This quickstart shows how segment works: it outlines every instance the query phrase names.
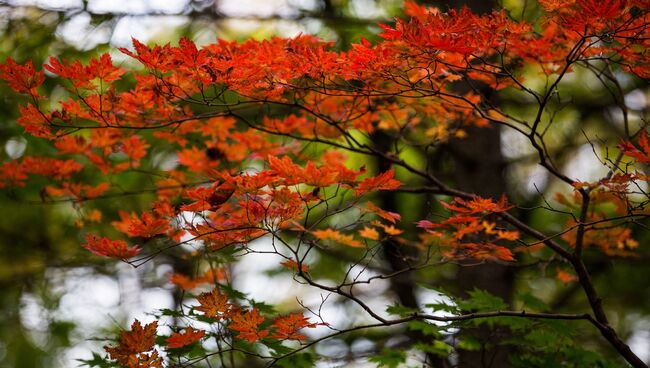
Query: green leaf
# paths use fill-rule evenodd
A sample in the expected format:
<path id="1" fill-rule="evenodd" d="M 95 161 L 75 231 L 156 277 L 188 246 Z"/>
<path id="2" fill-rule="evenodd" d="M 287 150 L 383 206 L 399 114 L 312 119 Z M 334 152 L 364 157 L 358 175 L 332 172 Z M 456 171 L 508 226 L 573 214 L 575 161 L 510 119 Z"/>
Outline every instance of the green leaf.
<path id="1" fill-rule="evenodd" d="M 380 355 L 374 356 L 369 358 L 369 362 L 377 363 L 379 368 L 380 367 L 397 368 L 400 364 L 405 362 L 406 358 L 406 352 L 390 349 L 384 349 Z"/>
<path id="2" fill-rule="evenodd" d="M 284 368 L 310 368 L 314 367 L 315 363 L 315 356 L 311 353 L 307 352 L 307 353 L 294 354 L 277 362 L 277 365 Z"/>
<path id="3" fill-rule="evenodd" d="M 419 343 L 415 344 L 415 348 L 423 352 L 432 354 L 444 357 L 446 357 L 452 352 L 453 348 L 449 345 L 439 340 L 434 340 L 431 344 Z"/>
<path id="4" fill-rule="evenodd" d="M 229 296 L 232 299 L 248 300 L 246 294 L 233 288 L 229 285 L 225 284 L 219 284 L 219 288 L 220 288 L 222 292 Z"/>
<path id="5" fill-rule="evenodd" d="M 408 322 L 408 328 L 411 330 L 421 331 L 423 335 L 430 336 L 440 336 L 439 330 L 439 326 L 432 323 L 428 323 L 424 321 L 416 320 Z"/>
<path id="6" fill-rule="evenodd" d="M 275 357 L 279 357 L 293 351 L 293 349 L 286 346 L 282 344 L 282 342 L 277 340 L 271 339 L 264 339 L 264 343 L 267 347 L 273 351 L 272 354 Z"/>
<path id="7" fill-rule="evenodd" d="M 250 298 L 249 303 L 252 308 L 257 308 L 261 314 L 276 314 L 277 312 L 274 307 L 274 306 L 267 304 L 263 302 L 259 302 L 252 299 L 251 300 Z"/>
<path id="8" fill-rule="evenodd" d="M 467 335 L 469 336 L 464 336 L 458 343 L 457 347 L 460 349 L 470 351 L 477 351 L 481 349 L 482 345 L 480 341 L 474 337 Z"/>
<path id="9" fill-rule="evenodd" d="M 93 358 L 89 360 L 84 360 L 80 359 L 76 361 L 78 361 L 83 365 L 90 367 L 109 368 L 115 367 L 114 365 L 109 362 L 97 353 L 93 352 L 95 353 L 92 354 Z"/>
<path id="10" fill-rule="evenodd" d="M 451 304 L 450 304 L 442 302 L 440 303 L 432 303 L 423 305 L 427 308 L 431 308 L 434 311 L 443 311 L 455 314 L 461 313 L 457 305 Z"/>
<path id="11" fill-rule="evenodd" d="M 470 298 L 466 300 L 458 302 L 458 304 L 461 308 L 465 310 L 486 311 L 494 311 L 503 310 L 507 308 L 507 304 L 499 297 L 493 295 L 483 290 L 475 288 L 473 291 L 469 292 Z"/>
<path id="12" fill-rule="evenodd" d="M 184 317 L 183 313 L 177 310 L 167 309 L 161 309 L 159 311 L 162 316 L 180 317 Z"/>
<path id="13" fill-rule="evenodd" d="M 410 308 L 396 303 L 388 307 L 387 306 L 386 312 L 392 315 L 402 316 L 402 317 L 410 315 L 418 312 L 418 310 L 414 308 Z"/>
<path id="14" fill-rule="evenodd" d="M 518 295 L 517 299 L 522 302 L 524 308 L 532 310 L 541 312 L 550 310 L 549 306 L 545 302 L 528 292 L 522 293 Z"/>

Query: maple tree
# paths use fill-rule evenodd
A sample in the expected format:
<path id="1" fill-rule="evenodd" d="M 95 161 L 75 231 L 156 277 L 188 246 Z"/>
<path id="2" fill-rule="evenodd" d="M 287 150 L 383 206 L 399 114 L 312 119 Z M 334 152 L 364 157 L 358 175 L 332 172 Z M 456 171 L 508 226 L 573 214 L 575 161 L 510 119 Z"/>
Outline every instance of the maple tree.
<path id="1" fill-rule="evenodd" d="M 453 359 L 453 351 L 486 349 L 468 334 L 485 324 L 506 329 L 509 337 L 521 336 L 528 344 L 517 347 L 512 364 L 543 367 L 538 348 L 567 366 L 579 366 L 586 357 L 552 345 L 548 351 L 534 343 L 541 333 L 555 333 L 558 321 L 572 326 L 587 322 L 618 357 L 634 367 L 646 367 L 613 325 L 584 257 L 597 251 L 613 259 L 634 257 L 640 244 L 634 237 L 647 226 L 649 141 L 645 118 L 632 119 L 623 102 L 623 129 L 616 139 L 602 143 L 606 148 L 602 164 L 608 172 L 596 182 L 578 181 L 558 163 L 548 145 L 548 133 L 557 127 L 556 109 L 563 104 L 563 82 L 581 68 L 603 79 L 618 102 L 624 97 L 618 78 L 648 79 L 648 0 L 539 0 L 543 11 L 536 23 L 511 18 L 504 10 L 480 15 L 467 9 L 445 10 L 405 2 L 406 18 L 382 27 L 380 42 L 362 40 L 343 52 L 310 35 L 239 43 L 222 40 L 200 47 L 185 37 L 176 45 L 146 45 L 134 39 L 132 48 L 118 50 L 140 66 L 116 65 L 108 52 L 86 64 L 52 57 L 41 69 L 9 58 L 0 66 L 0 76 L 14 92 L 27 96 L 17 123 L 50 147 L 47 155 L 28 155 L 4 162 L 0 168 L 0 187 L 15 192 L 32 180 L 48 180 L 41 190 L 41 202 L 70 202 L 77 212 L 83 247 L 99 257 L 115 258 L 138 268 L 166 252 L 179 251 L 200 263 L 200 276 L 174 273 L 168 279 L 188 295 L 180 310 L 159 312 L 182 320 L 169 334 L 159 333 L 157 321 L 144 325 L 137 321 L 106 349 L 105 360 L 91 364 L 133 367 L 198 366 L 217 358 L 226 367 L 224 356 L 253 357 L 268 364 L 311 364 L 313 346 L 356 331 L 402 326 L 412 331 L 413 354 L 420 352 L 429 364 Z M 545 228 L 518 218 L 526 208 L 507 196 L 491 198 L 461 190 L 434 168 L 426 152 L 496 127 L 511 129 L 525 139 L 540 166 L 566 187 L 551 204 L 545 197 L 535 209 L 560 219 L 561 229 Z M 549 267 L 559 282 L 577 285 L 588 302 L 589 310 L 561 314 L 534 297 L 505 301 L 483 290 L 468 291 L 468 297 L 445 292 L 448 301 L 378 307 L 357 292 L 364 286 L 451 265 L 466 267 L 488 263 L 524 267 L 538 263 Z M 282 314 L 235 291 L 228 265 L 251 253 L 269 254 L 300 284 L 356 304 L 370 322 L 337 329 L 315 308 L 299 303 L 301 310 Z M 385 192 L 435 197 L 423 215 L 377 205 Z M 120 199 L 146 193 L 156 193 L 145 210 L 102 214 L 93 203 L 106 198 Z M 533 116 L 519 115 L 489 98 L 485 91 L 509 91 L 536 106 Z M 312 262 L 331 253 L 344 258 L 350 266 L 334 279 L 322 278 Z M 399 247 L 404 266 L 386 271 L 374 266 L 382 248 Z M 40 94 L 40 86 L 49 78 L 66 92 L 57 101 Z M 147 177 L 153 187 L 124 189 L 118 182 L 131 175 Z M 374 361 L 383 366 L 395 366 L 407 358 L 389 350 Z M 546 82 L 541 87 L 523 79 L 531 71 Z M 325 331 L 311 340 L 307 329 Z M 271 244 L 271 250 L 258 249 L 263 240 Z M 609 364 L 605 358 L 597 357 L 598 364 Z"/>

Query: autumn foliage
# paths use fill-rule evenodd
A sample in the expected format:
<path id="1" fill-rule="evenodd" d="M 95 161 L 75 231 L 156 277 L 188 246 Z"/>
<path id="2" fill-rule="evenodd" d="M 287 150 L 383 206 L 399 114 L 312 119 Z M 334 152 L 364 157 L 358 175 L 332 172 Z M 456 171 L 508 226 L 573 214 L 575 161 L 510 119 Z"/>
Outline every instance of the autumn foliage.
<path id="1" fill-rule="evenodd" d="M 27 96 L 17 122 L 28 133 L 50 145 L 49 156 L 26 155 L 0 166 L 0 189 L 18 190 L 31 180 L 45 180 L 40 202 L 71 202 L 79 216 L 80 245 L 97 256 L 118 259 L 137 267 L 166 252 L 182 249 L 187 258 L 224 253 L 255 252 L 255 240 L 273 239 L 273 252 L 296 282 L 349 299 L 365 310 L 378 327 L 418 321 L 452 322 L 501 316 L 587 320 L 621 358 L 636 367 L 645 366 L 611 327 L 582 258 L 584 251 L 598 251 L 612 257 L 635 257 L 635 223 L 648 217 L 645 165 L 650 163 L 650 140 L 646 126 L 625 126 L 628 133 L 609 145 L 608 174 L 596 182 L 579 182 L 554 162 L 544 143 L 544 130 L 553 123 L 546 111 L 562 78 L 592 63 L 603 63 L 632 78 L 649 78 L 650 4 L 645 0 L 538 0 L 543 10 L 536 24 L 513 19 L 503 10 L 480 16 L 467 9 L 446 10 L 405 3 L 406 18 L 384 26 L 378 42 L 363 40 L 342 51 L 310 35 L 238 43 L 221 40 L 200 47 L 185 37 L 176 45 L 146 45 L 134 39 L 132 48 L 118 50 L 130 59 L 115 64 L 116 54 L 104 54 L 85 63 L 52 57 L 42 68 L 8 59 L 0 66 L 0 77 L 17 93 Z M 544 309 L 525 313 L 496 309 L 467 315 L 469 308 L 455 310 L 447 318 L 418 309 L 394 318 L 383 316 L 354 294 L 354 285 L 371 282 L 348 273 L 339 285 L 322 281 L 309 263 L 314 254 L 331 249 L 351 255 L 360 265 L 388 242 L 420 254 L 403 273 L 442 264 L 559 262 L 551 268 L 559 280 L 583 287 L 591 309 L 566 318 Z M 312 346 L 306 329 L 323 330 L 339 335 L 315 310 L 307 309 L 281 313 L 262 308 L 232 289 L 226 264 L 208 266 L 195 275 L 171 274 L 168 279 L 190 298 L 187 307 L 173 313 L 184 321 L 169 335 L 159 334 L 157 321 L 144 325 L 137 321 L 106 349 L 108 362 L 132 368 L 168 366 L 165 357 L 180 356 L 184 365 L 198 364 L 216 352 L 202 349 L 202 343 L 218 341 L 220 351 L 244 352 L 274 364 Z M 547 212 L 568 214 L 560 231 L 549 232 L 517 219 L 518 203 L 506 197 L 486 198 L 456 189 L 421 160 L 407 156 L 406 147 L 422 150 L 464 139 L 471 128 L 490 129 L 499 125 L 519 132 L 534 149 L 539 164 L 569 190 L 556 195 L 556 208 L 542 206 Z M 424 193 L 436 197 L 429 212 L 418 216 L 382 207 L 381 196 L 387 192 Z M 537 112 L 531 116 L 515 116 L 488 99 L 482 90 L 510 90 L 527 95 Z M 101 198 L 116 198 L 145 193 L 156 194 L 146 209 L 136 212 L 118 207 L 111 213 L 101 213 L 92 203 Z M 146 176 L 151 187 L 126 189 L 117 184 L 121 175 Z M 46 77 L 66 90 L 58 101 L 39 92 Z M 545 89 L 529 86 L 523 76 L 531 70 L 548 81 Z M 380 135 L 391 137 L 388 151 L 374 144 Z"/>

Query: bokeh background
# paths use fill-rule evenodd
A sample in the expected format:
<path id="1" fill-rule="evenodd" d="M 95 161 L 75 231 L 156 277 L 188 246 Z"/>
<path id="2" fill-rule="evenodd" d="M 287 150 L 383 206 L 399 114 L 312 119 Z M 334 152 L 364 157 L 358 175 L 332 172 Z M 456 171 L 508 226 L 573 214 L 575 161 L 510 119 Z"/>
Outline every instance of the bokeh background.
<path id="1" fill-rule="evenodd" d="M 166 278 L 172 269 L 187 268 L 181 252 L 166 254 L 136 270 L 125 264 L 106 263 L 80 248 L 76 209 L 72 204 L 38 205 L 42 183 L 37 181 L 18 192 L 4 190 L 0 195 L 0 367 L 33 368 L 77 367 L 80 359 L 90 359 L 93 351 L 101 351 L 106 339 L 135 318 L 148 320 L 146 313 L 162 308 L 175 308 L 179 294 Z M 130 46 L 132 36 L 143 42 L 174 43 L 184 35 L 203 45 L 221 38 L 229 40 L 262 39 L 274 36 L 290 37 L 302 33 L 314 34 L 343 49 L 364 37 L 373 41 L 380 30 L 376 23 L 389 23 L 402 13 L 402 0 L 14 0 L 0 0 L 0 62 L 10 56 L 21 62 L 30 59 L 39 66 L 50 56 L 83 61 L 101 52 L 110 52 L 117 63 L 130 63 L 116 48 Z M 565 87 L 575 100 L 557 113 L 563 127 L 552 133 L 551 148 L 567 172 L 582 180 L 596 179 L 606 171 L 594 153 L 604 150 L 595 142 L 587 142 L 583 131 L 605 139 L 621 132 L 621 110 L 600 82 L 588 72 L 578 72 L 570 77 Z M 650 360 L 650 300 L 649 233 L 635 234 L 641 245 L 638 257 L 612 261 L 603 256 L 589 260 L 597 285 L 630 346 L 645 360 Z M 233 265 L 234 285 L 254 298 L 271 304 L 295 306 L 297 299 L 317 304 L 321 294 L 295 285 L 290 275 L 279 271 L 278 260 L 261 255 L 248 255 Z M 534 207 L 543 196 L 567 189 L 547 177 L 524 142 L 511 132 L 502 130 L 495 140 L 505 167 L 502 174 L 507 194 Z M 22 136 L 22 129 L 15 124 L 21 100 L 0 83 L 0 158 L 5 161 L 48 149 L 38 140 Z M 586 310 L 581 294 L 552 278 L 531 278 L 523 271 L 515 282 L 560 310 Z M 387 336 L 366 337 L 347 340 L 335 340 L 318 348 L 320 353 L 333 359 L 322 366 L 340 365 L 341 357 L 371 352 L 378 339 L 388 346 L 392 343 Z M 631 121 L 638 123 L 648 112 L 649 89 L 641 82 L 620 76 Z M 540 10 L 533 0 L 505 0 L 496 4 L 478 0 L 465 2 L 474 7 L 504 6 L 514 18 L 535 18 Z M 329 303 L 323 314 L 336 324 L 346 325 L 358 319 L 346 303 Z M 389 304 L 396 296 L 388 283 L 378 283 L 362 292 L 379 306 Z M 513 110 L 525 117 L 529 106 L 506 92 L 500 98 Z M 130 197 L 123 207 L 134 210 L 143 209 L 150 198 L 146 195 Z M 529 220 L 552 230 L 563 225 L 543 216 Z M 425 288 L 416 288 L 419 300 L 430 300 L 441 296 Z M 454 272 L 431 274 L 432 284 L 444 284 L 444 279 L 454 277 Z M 54 100 L 63 92 L 47 81 L 44 87 Z M 106 214 L 115 214 L 114 199 L 99 204 Z M 440 7 L 459 6 L 458 2 L 429 2 Z M 323 262 L 345 264 L 345 260 L 323 258 Z M 528 83 L 544 82 L 531 74 Z M 134 180 L 128 186 L 151 184 Z M 598 347 L 599 343 L 586 339 L 586 343 Z M 359 366 L 367 365 L 361 360 L 353 362 Z"/>

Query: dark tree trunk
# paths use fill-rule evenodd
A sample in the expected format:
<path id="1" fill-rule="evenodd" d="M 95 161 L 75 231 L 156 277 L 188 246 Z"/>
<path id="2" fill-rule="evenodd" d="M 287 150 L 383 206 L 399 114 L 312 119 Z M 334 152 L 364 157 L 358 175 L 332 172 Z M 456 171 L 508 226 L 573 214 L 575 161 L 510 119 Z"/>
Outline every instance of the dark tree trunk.
<path id="1" fill-rule="evenodd" d="M 388 239 L 382 243 L 383 256 L 387 263 L 390 270 L 395 271 L 402 270 L 417 263 L 418 259 L 418 251 L 413 248 L 406 247 Z M 396 277 L 390 278 L 392 292 L 397 296 L 400 304 L 408 308 L 419 309 L 419 304 L 416 293 L 417 288 L 410 271 Z M 388 191 L 382 193 L 379 199 L 381 208 L 385 210 L 398 213 L 405 209 L 400 208 L 398 194 L 394 192 Z M 394 142 L 394 138 L 387 134 L 382 132 L 376 132 L 372 138 L 375 148 L 385 153 L 394 153 L 391 146 Z M 449 367 L 447 360 L 432 354 L 426 354 L 426 366 L 440 368 L 445 368 Z M 433 343 L 432 337 L 424 335 L 419 331 L 409 331 L 407 335 L 412 342 L 429 343 Z M 391 163 L 385 160 L 379 160 L 378 165 L 378 171 L 383 172 L 390 169 Z M 429 209 L 422 205 L 422 208 L 409 208 L 408 211 L 415 211 L 422 214 L 422 219 Z"/>
<path id="2" fill-rule="evenodd" d="M 496 126 L 489 128 L 469 128 L 467 138 L 448 143 L 455 169 L 453 175 L 458 189 L 486 197 L 498 198 L 506 189 L 506 183 L 503 175 L 504 165 L 500 149 L 500 129 Z M 457 282 L 461 295 L 466 297 L 468 292 L 476 288 L 483 290 L 500 297 L 507 302 L 512 301 L 514 285 L 514 273 L 512 268 L 492 263 L 475 266 L 460 266 L 457 275 Z M 494 328 L 483 327 L 464 332 L 477 337 L 483 345 L 483 349 L 476 351 L 459 351 L 459 367 L 467 368 L 480 367 L 508 367 L 508 352 L 506 348 L 494 345 L 509 336 L 508 330 Z"/>
<path id="3" fill-rule="evenodd" d="M 481 14 L 490 13 L 494 9 L 495 3 L 493 0 L 447 0 L 445 1 L 423 1 L 423 3 L 427 3 L 435 5 L 443 4 L 449 8 L 460 9 L 463 7 L 469 7 L 473 12 Z"/>
<path id="4" fill-rule="evenodd" d="M 501 151 L 500 126 L 485 128 L 465 127 L 468 136 L 463 139 L 452 139 L 446 147 L 454 167 L 451 177 L 457 189 L 484 197 L 497 198 L 507 191 L 506 181 L 504 176 L 505 166 Z M 495 264 L 484 264 L 486 265 L 460 267 L 456 276 L 460 295 L 465 296 L 473 289 L 480 289 L 502 298 L 508 303 L 512 302 L 515 274 L 511 268 Z M 508 336 L 508 331 L 492 330 L 486 327 L 462 332 L 460 338 L 465 334 L 476 335 L 484 344 L 484 349 L 477 351 L 458 351 L 458 366 L 463 368 L 482 367 L 508 367 L 508 354 L 505 348 L 493 345 Z M 443 8 L 456 8 L 467 7 L 476 13 L 490 13 L 496 4 L 492 0 L 448 0 L 440 2 L 423 1 Z M 488 99 L 494 100 L 495 94 L 486 87 L 479 91 Z M 462 93 L 470 87 L 460 85 L 457 90 Z"/>

